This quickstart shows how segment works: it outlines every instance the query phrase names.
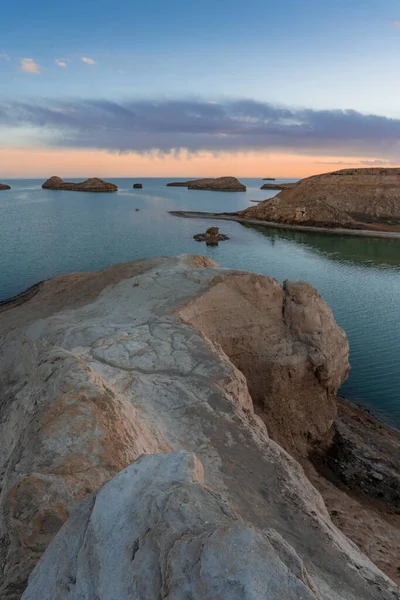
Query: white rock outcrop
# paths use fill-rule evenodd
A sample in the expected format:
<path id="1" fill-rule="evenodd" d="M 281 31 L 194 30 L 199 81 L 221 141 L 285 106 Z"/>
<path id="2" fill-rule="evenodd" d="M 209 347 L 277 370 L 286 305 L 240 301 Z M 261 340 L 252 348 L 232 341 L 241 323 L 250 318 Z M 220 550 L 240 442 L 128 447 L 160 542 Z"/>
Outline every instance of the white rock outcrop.
<path id="1" fill-rule="evenodd" d="M 239 519 L 219 496 L 204 486 L 202 467 L 193 454 L 180 452 L 166 455 L 145 456 L 126 468 L 76 509 L 51 544 L 31 576 L 28 588 L 22 596 L 23 600 L 40 600 L 97 598 L 103 600 L 136 598 L 146 600 L 183 600 L 190 598 L 197 600 L 264 598 L 271 600 L 315 600 L 320 597 L 302 562 L 292 548 L 286 544 L 276 532 L 256 530 Z"/>
<path id="2" fill-rule="evenodd" d="M 316 440 L 329 435 L 329 423 L 335 415 L 331 397 L 348 370 L 346 339 L 322 298 L 308 284 L 281 284 L 270 278 L 221 269 L 204 257 L 183 257 L 145 260 L 115 266 L 95 273 L 65 275 L 41 284 L 29 301 L 0 313 L 0 486 L 0 598 L 6 600 L 50 598 L 117 600 L 158 597 L 179 598 L 176 586 L 191 590 L 192 598 L 279 598 L 322 598 L 326 600 L 395 600 L 398 592 L 394 584 L 333 525 L 322 499 L 297 462 L 267 434 L 269 418 L 272 432 L 278 431 L 273 409 L 287 381 L 287 410 L 291 411 L 296 399 L 289 380 L 305 386 L 312 382 L 308 400 L 317 408 L 325 391 L 324 417 L 316 416 L 316 425 L 305 434 Z M 263 397 L 264 409 L 257 416 L 244 374 L 234 365 L 250 342 L 242 328 L 254 324 L 254 334 L 264 334 L 263 343 L 256 346 L 257 368 L 278 372 L 276 383 Z M 285 424 L 289 432 L 281 442 L 306 444 L 297 425 L 292 428 L 286 413 Z M 205 480 L 202 484 L 199 463 L 189 454 L 140 458 L 142 454 L 161 455 L 183 450 L 195 454 L 204 466 Z M 225 313 L 241 327 L 229 338 Z M 238 594 L 229 593 L 223 570 L 231 575 Z M 214 580 L 205 581 L 198 569 L 203 560 Z M 135 595 L 127 585 L 140 580 L 144 587 Z M 329 354 L 332 344 L 337 344 L 338 354 Z M 302 393 L 297 399 L 302 404 L 308 397 Z M 277 413 L 280 420 L 285 413 L 283 405 Z"/>

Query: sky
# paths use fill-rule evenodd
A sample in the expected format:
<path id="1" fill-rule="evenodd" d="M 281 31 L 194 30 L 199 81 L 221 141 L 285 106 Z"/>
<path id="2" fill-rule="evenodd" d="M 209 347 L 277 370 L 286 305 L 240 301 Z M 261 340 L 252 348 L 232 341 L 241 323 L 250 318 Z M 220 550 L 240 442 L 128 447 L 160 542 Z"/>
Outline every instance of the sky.
<path id="1" fill-rule="evenodd" d="M 114 0 L 71 0 L 67 3 L 48 3 L 43 0 L 15 0 L 2 6 L 0 48 L 0 178 L 64 176 L 187 176 L 298 177 L 354 166 L 400 166 L 400 79 L 398 73 L 400 53 L 400 3 L 396 0 L 279 0 L 203 0 L 197 3 L 179 0 L 145 2 Z"/>

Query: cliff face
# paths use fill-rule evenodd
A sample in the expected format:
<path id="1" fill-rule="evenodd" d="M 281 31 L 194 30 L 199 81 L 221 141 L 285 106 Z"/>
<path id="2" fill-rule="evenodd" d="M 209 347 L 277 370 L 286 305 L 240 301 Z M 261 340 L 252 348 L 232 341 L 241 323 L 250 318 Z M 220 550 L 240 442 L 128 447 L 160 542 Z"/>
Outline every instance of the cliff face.
<path id="1" fill-rule="evenodd" d="M 0 312 L 0 385 L 3 399 L 0 408 L 0 597 L 6 600 L 28 599 L 61 597 L 72 600 L 93 597 L 108 600 L 112 588 L 127 600 L 133 592 L 143 598 L 185 598 L 190 591 L 193 598 L 232 598 L 232 588 L 239 598 L 354 600 L 395 600 L 396 589 L 389 579 L 333 525 L 323 501 L 298 464 L 281 446 L 303 458 L 311 446 L 331 442 L 336 411 L 334 393 L 348 372 L 347 341 L 322 298 L 308 284 L 287 282 L 284 287 L 271 278 L 222 269 L 204 257 L 157 258 L 119 265 L 94 273 L 62 276 L 39 285 L 26 304 Z M 27 578 L 45 551 L 43 559 L 37 567 L 26 590 Z M 264 378 L 258 384 L 256 371 Z"/>
<path id="2" fill-rule="evenodd" d="M 116 185 L 98 178 L 91 178 L 81 183 L 65 182 L 59 177 L 53 176 L 44 183 L 43 182 L 42 188 L 55 190 L 97 192 L 114 192 L 118 190 Z"/>
<path id="3" fill-rule="evenodd" d="M 292 187 L 285 189 L 273 198 L 239 213 L 243 217 L 291 224 L 308 225 L 322 227 L 339 227 L 377 230 L 400 231 L 400 169 L 365 168 L 367 169 L 348 169 L 311 177 L 301 180 Z"/>

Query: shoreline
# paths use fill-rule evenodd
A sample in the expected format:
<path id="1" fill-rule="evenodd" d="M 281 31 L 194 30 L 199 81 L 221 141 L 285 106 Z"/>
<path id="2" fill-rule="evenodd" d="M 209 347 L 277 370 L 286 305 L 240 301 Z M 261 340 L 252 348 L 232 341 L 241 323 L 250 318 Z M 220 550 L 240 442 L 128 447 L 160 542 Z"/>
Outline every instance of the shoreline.
<path id="1" fill-rule="evenodd" d="M 169 211 L 168 214 L 185 218 L 192 218 L 215 219 L 233 221 L 244 224 L 257 225 L 271 228 L 313 232 L 327 234 L 366 237 L 372 237 L 388 239 L 400 239 L 400 232 L 377 231 L 371 230 L 338 228 L 332 229 L 313 226 L 299 225 L 293 225 L 269 221 L 254 219 L 248 219 L 236 216 L 234 213 L 216 213 L 193 211 Z"/>
<path id="2" fill-rule="evenodd" d="M 0 301 L 0 313 L 4 312 L 8 310 L 21 305 L 28 301 L 36 295 L 39 291 L 43 285 L 44 281 L 39 281 L 18 294 Z"/>

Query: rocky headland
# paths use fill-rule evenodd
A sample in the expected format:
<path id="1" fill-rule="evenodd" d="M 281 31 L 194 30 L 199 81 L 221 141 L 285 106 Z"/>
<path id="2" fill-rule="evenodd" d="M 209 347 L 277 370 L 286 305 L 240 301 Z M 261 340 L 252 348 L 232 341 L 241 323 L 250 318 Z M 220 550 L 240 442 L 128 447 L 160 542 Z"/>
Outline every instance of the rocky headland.
<path id="1" fill-rule="evenodd" d="M 320 294 L 307 283 L 286 281 L 283 285 L 270 277 L 220 268 L 209 259 L 194 255 L 172 258 L 157 258 L 116 265 L 101 271 L 60 276 L 35 286 L 22 304 L 4 302 L 0 314 L 0 386 L 0 597 L 5 600 L 64 600 L 121 598 L 214 600 L 220 599 L 321 600 L 398 600 L 398 579 L 399 535 L 399 435 L 337 397 L 337 390 L 348 374 L 348 341 Z"/>
<path id="2" fill-rule="evenodd" d="M 5 190 L 10 190 L 11 188 L 11 187 L 5 184 L 0 184 L 0 191 Z"/>
<path id="3" fill-rule="evenodd" d="M 189 189 L 196 190 L 221 191 L 234 192 L 239 191 L 246 191 L 246 186 L 241 183 L 236 177 L 220 177 L 218 178 L 207 178 L 182 182 L 172 182 L 167 184 L 167 186 L 186 187 Z"/>
<path id="4" fill-rule="evenodd" d="M 363 169 L 348 169 L 306 178 L 286 188 L 275 197 L 243 211 L 237 214 L 246 219 L 256 219 L 293 225 L 312 226 L 323 228 L 342 228 L 377 231 L 400 232 L 400 168 L 365 168 Z"/>
<path id="5" fill-rule="evenodd" d="M 43 189 L 88 192 L 114 192 L 118 191 L 118 187 L 116 185 L 98 178 L 91 178 L 83 182 L 78 183 L 70 182 L 64 182 L 60 177 L 54 176 L 41 185 Z"/>

